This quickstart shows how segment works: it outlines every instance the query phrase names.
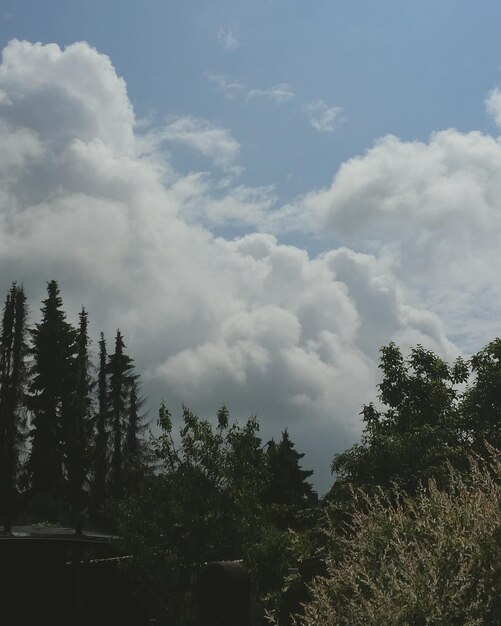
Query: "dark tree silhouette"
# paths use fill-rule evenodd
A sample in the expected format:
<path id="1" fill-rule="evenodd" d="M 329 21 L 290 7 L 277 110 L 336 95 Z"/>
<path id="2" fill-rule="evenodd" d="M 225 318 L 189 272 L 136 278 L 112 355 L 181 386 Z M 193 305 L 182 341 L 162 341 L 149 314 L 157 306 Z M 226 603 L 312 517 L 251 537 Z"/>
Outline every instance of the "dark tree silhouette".
<path id="1" fill-rule="evenodd" d="M 136 464 L 146 461 L 146 444 L 144 440 L 144 432 L 147 426 L 143 421 L 144 417 L 140 412 L 145 400 L 139 396 L 137 376 L 135 374 L 135 379 L 131 383 L 126 429 L 125 447 L 124 451 L 128 464 Z"/>
<path id="2" fill-rule="evenodd" d="M 91 428 L 91 407 L 92 401 L 91 394 L 94 386 L 90 372 L 88 325 L 88 314 L 83 307 L 79 315 L 79 325 L 76 337 L 76 354 L 72 366 L 72 388 L 64 417 L 65 435 L 65 456 L 72 523 L 80 525 L 84 505 L 83 490 L 88 476 L 89 466 Z"/>
<path id="3" fill-rule="evenodd" d="M 74 362 L 77 350 L 76 343 L 76 331 L 66 320 L 66 315 L 63 311 L 57 282 L 53 280 L 47 284 L 47 297 L 42 304 L 42 319 L 30 332 L 32 341 L 31 354 L 33 359 L 27 404 L 31 414 L 32 427 L 30 433 L 32 444 L 27 466 L 33 510 L 50 518 L 59 518 L 64 511 L 66 486 L 65 473 L 65 458 L 68 452 L 68 430 L 66 422 L 69 418 L 69 411 L 72 406 L 71 397 L 74 392 Z"/>
<path id="4" fill-rule="evenodd" d="M 313 474 L 313 470 L 302 470 L 300 463 L 305 454 L 297 452 L 294 444 L 291 440 L 287 430 L 283 430 L 281 441 L 277 444 L 273 439 L 267 445 L 267 462 L 269 474 L 269 484 L 265 494 L 265 500 L 270 503 L 295 507 L 307 506 L 313 502 L 313 494 L 312 485 L 306 480 Z"/>
<path id="5" fill-rule="evenodd" d="M 489 456 L 485 443 L 501 450 L 501 339 L 497 338 L 470 359 L 470 363 L 474 378 L 470 386 L 464 394 L 462 406 L 463 422 L 465 434 L 472 446 L 474 451 L 482 456 Z"/>
<path id="6" fill-rule="evenodd" d="M 379 398 L 385 409 L 380 411 L 372 404 L 365 406 L 362 412 L 365 427 L 361 443 L 336 456 L 332 466 L 338 477 L 332 495 L 348 486 L 380 486 L 388 488 L 395 482 L 404 490 L 414 492 L 422 482 L 426 484 L 429 478 L 434 478 L 440 482 L 448 478 L 448 462 L 459 468 L 467 466 L 466 457 L 468 445 L 462 434 L 460 410 L 461 395 L 457 385 L 465 382 L 468 376 L 468 365 L 460 358 L 451 367 L 432 352 L 420 346 L 412 349 L 409 357 L 404 358 L 399 348 L 391 343 L 381 349 L 381 359 L 380 368 L 383 374 Z"/>
<path id="7" fill-rule="evenodd" d="M 114 353 L 109 358 L 108 367 L 110 386 L 110 403 L 112 438 L 110 486 L 111 494 L 115 496 L 121 494 L 123 486 L 125 432 L 129 410 L 130 393 L 133 385 L 137 378 L 134 371 L 132 358 L 124 352 L 125 346 L 120 330 L 117 330 Z"/>
<path id="8" fill-rule="evenodd" d="M 109 406 L 108 373 L 108 358 L 105 337 L 101 332 L 99 344 L 99 359 L 97 389 L 97 412 L 95 420 L 96 430 L 94 442 L 93 461 L 92 494 L 92 510 L 95 517 L 99 517 L 105 502 L 108 473 L 108 463 L 109 459 L 108 450 L 109 422 L 110 415 Z"/>
<path id="9" fill-rule="evenodd" d="M 5 305 L 0 340 L 0 502 L 5 532 L 10 532 L 14 518 L 18 484 L 20 448 L 23 442 L 25 433 L 25 413 L 23 404 L 26 378 L 25 356 L 27 351 L 25 338 L 27 313 L 26 300 L 22 287 L 13 284 L 8 294 Z"/>

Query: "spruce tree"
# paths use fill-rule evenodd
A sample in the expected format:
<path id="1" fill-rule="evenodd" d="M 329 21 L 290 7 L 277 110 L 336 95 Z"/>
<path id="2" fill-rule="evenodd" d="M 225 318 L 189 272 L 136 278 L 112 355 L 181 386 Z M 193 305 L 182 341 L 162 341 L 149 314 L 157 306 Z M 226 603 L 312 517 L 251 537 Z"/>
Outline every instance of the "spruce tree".
<path id="1" fill-rule="evenodd" d="M 120 330 L 117 330 L 114 353 L 110 356 L 108 366 L 110 386 L 110 405 L 112 434 L 111 451 L 111 469 L 110 482 L 111 494 L 116 496 L 121 494 L 123 486 L 124 460 L 126 427 L 132 386 L 137 377 L 134 373 L 133 359 L 124 352 L 125 346 Z"/>
<path id="2" fill-rule="evenodd" d="M 68 452 L 68 429 L 64 421 L 72 404 L 70 396 L 75 390 L 74 375 L 74 362 L 77 350 L 76 343 L 76 331 L 66 320 L 66 315 L 62 309 L 62 301 L 56 281 L 52 280 L 47 284 L 47 297 L 42 303 L 42 319 L 30 332 L 32 340 L 31 354 L 33 361 L 27 403 L 31 413 L 31 433 L 32 446 L 28 462 L 28 473 L 33 511 L 37 515 L 43 515 L 53 518 L 60 518 L 65 500 L 66 482 L 64 462 Z"/>
<path id="3" fill-rule="evenodd" d="M 83 494 L 84 485 L 88 477 L 91 427 L 91 395 L 93 384 L 90 369 L 88 326 L 88 314 L 83 307 L 79 316 L 79 325 L 76 337 L 76 354 L 73 360 L 68 401 L 63 403 L 63 423 L 65 427 L 65 464 L 68 482 L 68 489 L 71 512 L 72 522 L 79 527 L 84 505 Z"/>
<path id="4" fill-rule="evenodd" d="M 105 502 L 109 455 L 108 456 L 109 420 L 110 415 L 109 406 L 108 373 L 108 358 L 105 337 L 101 332 L 99 344 L 99 359 L 97 389 L 97 399 L 98 405 L 95 420 L 96 429 L 93 462 L 92 493 L 92 506 L 94 517 L 99 517 Z"/>
<path id="5" fill-rule="evenodd" d="M 298 453 L 290 438 L 287 430 L 283 430 L 281 441 L 277 444 L 272 440 L 268 443 L 267 452 L 267 462 L 269 474 L 269 485 L 266 491 L 265 500 L 270 503 L 295 507 L 307 506 L 314 501 L 312 486 L 307 480 L 312 474 L 313 470 L 302 470 L 300 460 L 304 457 L 304 453 Z"/>
<path id="6" fill-rule="evenodd" d="M 22 287 L 13 284 L 8 294 L 5 305 L 0 338 L 0 502 L 5 532 L 10 532 L 14 518 L 18 483 L 20 449 L 24 440 L 25 422 L 23 400 L 26 377 L 25 357 L 27 350 L 25 338 L 27 313 L 26 300 Z"/>
<path id="7" fill-rule="evenodd" d="M 128 461 L 132 462 L 140 456 L 140 442 L 141 420 L 139 413 L 139 410 L 141 402 L 138 396 L 137 382 L 133 381 L 131 385 L 129 400 L 128 415 L 126 429 L 125 450 L 125 454 Z"/>

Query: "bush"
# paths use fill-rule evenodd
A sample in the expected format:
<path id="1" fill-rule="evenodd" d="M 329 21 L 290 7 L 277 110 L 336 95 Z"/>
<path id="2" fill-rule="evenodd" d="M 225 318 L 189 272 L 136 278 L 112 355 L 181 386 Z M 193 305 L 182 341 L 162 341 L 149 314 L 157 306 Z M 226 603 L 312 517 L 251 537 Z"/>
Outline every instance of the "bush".
<path id="1" fill-rule="evenodd" d="M 357 496 L 360 505 L 353 515 L 349 534 L 331 541 L 337 530 L 333 522 L 327 528 L 327 542 L 342 547 L 328 559 L 328 575 L 324 578 L 316 578 L 311 586 L 311 600 L 304 608 L 304 615 L 296 618 L 296 624 L 304 626 L 365 625 L 444 625 L 501 624 L 501 455 L 494 451 L 488 467 L 472 461 L 471 470 L 465 477 L 452 470 L 448 490 L 442 490 L 432 481 L 414 497 L 398 493 L 367 496 L 360 492 Z"/>

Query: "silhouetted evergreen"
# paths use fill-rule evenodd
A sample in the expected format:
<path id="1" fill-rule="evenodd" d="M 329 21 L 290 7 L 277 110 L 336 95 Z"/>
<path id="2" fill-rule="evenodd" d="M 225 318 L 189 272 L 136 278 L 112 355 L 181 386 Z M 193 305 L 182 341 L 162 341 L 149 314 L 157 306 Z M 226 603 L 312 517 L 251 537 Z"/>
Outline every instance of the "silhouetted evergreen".
<path id="1" fill-rule="evenodd" d="M 25 410 L 23 405 L 26 379 L 25 357 L 27 350 L 25 338 L 27 313 L 26 300 L 22 287 L 13 284 L 7 296 L 3 315 L 0 342 L 0 508 L 5 531 L 9 533 L 15 516 L 19 472 L 20 452 L 25 433 Z"/>
<path id="2" fill-rule="evenodd" d="M 74 362 L 77 354 L 76 331 L 66 320 L 66 315 L 63 311 L 57 282 L 53 280 L 47 284 L 47 298 L 43 301 L 41 321 L 30 331 L 32 343 L 31 350 L 33 361 L 27 404 L 30 411 L 32 427 L 30 433 L 32 444 L 27 466 L 30 488 L 30 498 L 34 512 L 56 520 L 66 511 L 66 481 L 65 462 L 71 446 L 71 438 L 69 434 L 69 425 L 72 421 L 71 414 L 75 389 Z"/>
<path id="3" fill-rule="evenodd" d="M 109 357 L 108 368 L 109 375 L 110 405 L 112 437 L 111 446 L 110 493 L 115 496 L 121 494 L 123 486 L 125 442 L 127 420 L 129 416 L 129 406 L 131 390 L 137 376 L 134 371 L 132 358 L 124 352 L 125 346 L 120 330 L 117 330 L 114 353 Z"/>
<path id="4" fill-rule="evenodd" d="M 313 470 L 302 470 L 300 460 L 304 457 L 304 453 L 297 452 L 294 444 L 291 440 L 287 430 L 283 430 L 281 441 L 277 444 L 273 439 L 267 444 L 267 462 L 269 474 L 269 485 L 265 497 L 268 503 L 296 506 L 304 506 L 312 503 L 313 496 L 312 485 L 306 480 L 313 474 Z"/>
<path id="5" fill-rule="evenodd" d="M 67 414 L 64 421 L 65 429 L 65 462 L 67 474 L 69 498 L 71 509 L 72 522 L 78 525 L 84 508 L 84 486 L 88 478 L 90 459 L 91 419 L 92 390 L 94 386 L 90 372 L 88 325 L 88 315 L 83 307 L 79 315 L 79 325 L 76 337 L 76 354 L 72 366 L 72 379 Z"/>
<path id="6" fill-rule="evenodd" d="M 105 502 L 108 471 L 109 456 L 108 452 L 109 422 L 110 415 L 109 408 L 108 375 L 108 357 L 106 347 L 106 343 L 103 332 L 101 333 L 99 344 L 99 359 L 97 389 L 97 412 L 95 420 L 95 434 L 93 456 L 93 472 L 91 488 L 92 506 L 93 515 L 99 517 Z"/>
<path id="7" fill-rule="evenodd" d="M 145 400 L 139 396 L 139 388 L 136 375 L 136 380 L 132 380 L 129 398 L 129 403 L 126 430 L 125 446 L 124 450 L 126 459 L 129 464 L 140 464 L 146 461 L 147 454 L 146 445 L 144 438 L 144 432 L 147 426 L 144 422 L 144 417 L 140 412 Z"/>

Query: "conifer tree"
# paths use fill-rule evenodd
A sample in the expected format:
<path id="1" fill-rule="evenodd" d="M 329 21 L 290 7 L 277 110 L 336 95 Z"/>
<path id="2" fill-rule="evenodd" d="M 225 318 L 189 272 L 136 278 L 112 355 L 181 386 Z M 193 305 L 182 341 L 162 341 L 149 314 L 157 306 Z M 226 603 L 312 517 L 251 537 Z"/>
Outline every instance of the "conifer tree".
<path id="1" fill-rule="evenodd" d="M 5 532 L 10 532 L 15 513 L 15 504 L 19 471 L 19 454 L 24 437 L 25 423 L 23 401 L 26 374 L 25 357 L 27 350 L 25 338 L 27 313 L 26 300 L 22 287 L 13 284 L 7 297 L 3 316 L 0 340 L 0 502 Z"/>
<path id="2" fill-rule="evenodd" d="M 132 381 L 129 399 L 128 416 L 126 429 L 125 453 L 128 460 L 133 462 L 140 459 L 144 451 L 141 434 L 145 427 L 142 423 L 142 417 L 139 412 L 140 408 L 143 403 L 143 399 L 138 396 L 138 385 L 136 380 Z"/>
<path id="3" fill-rule="evenodd" d="M 94 512 L 94 516 L 99 515 L 105 502 L 108 471 L 108 445 L 109 429 L 108 424 L 110 415 L 109 408 L 108 369 L 108 358 L 106 346 L 106 341 L 103 333 L 101 333 L 99 344 L 99 364 L 98 369 L 97 392 L 98 409 L 95 421 L 96 428 L 93 463 L 92 494 L 92 507 Z"/>
<path id="4" fill-rule="evenodd" d="M 110 356 L 108 366 L 110 386 L 110 403 L 112 438 L 111 447 L 111 465 L 110 486 L 112 495 L 120 495 L 123 485 L 125 431 L 129 407 L 131 388 L 137 377 L 134 373 L 132 358 L 124 352 L 125 346 L 120 330 L 117 330 L 114 353 Z"/>
<path id="5" fill-rule="evenodd" d="M 64 465 L 67 439 L 67 429 L 64 421 L 72 404 L 70 397 L 74 390 L 74 362 L 76 354 L 76 331 L 66 320 L 66 315 L 62 309 L 62 303 L 57 282 L 53 280 L 47 284 L 47 297 L 42 303 L 42 319 L 30 332 L 32 340 L 31 352 L 33 360 L 27 405 L 31 412 L 31 435 L 32 445 L 27 467 L 32 501 L 36 513 L 45 515 L 53 518 L 61 516 L 66 488 Z"/>
<path id="6" fill-rule="evenodd" d="M 76 353 L 72 366 L 71 390 L 69 396 L 69 401 L 63 404 L 63 423 L 65 427 L 65 461 L 68 483 L 69 498 L 71 509 L 72 520 L 75 524 L 79 524 L 84 504 L 83 499 L 83 489 L 88 475 L 90 446 L 91 424 L 91 395 L 93 384 L 90 369 L 88 325 L 88 314 L 83 307 L 79 315 L 79 325 L 76 337 Z"/>
<path id="7" fill-rule="evenodd" d="M 298 453 L 290 438 L 287 430 L 283 430 L 281 441 L 277 444 L 272 440 L 268 443 L 267 454 L 267 460 L 269 475 L 269 486 L 266 492 L 265 500 L 270 503 L 292 506 L 304 506 L 310 504 L 313 498 L 313 492 L 311 484 L 306 481 L 313 474 L 313 470 L 302 470 L 300 460 L 304 457 L 304 453 Z"/>

